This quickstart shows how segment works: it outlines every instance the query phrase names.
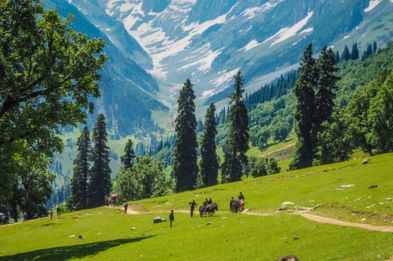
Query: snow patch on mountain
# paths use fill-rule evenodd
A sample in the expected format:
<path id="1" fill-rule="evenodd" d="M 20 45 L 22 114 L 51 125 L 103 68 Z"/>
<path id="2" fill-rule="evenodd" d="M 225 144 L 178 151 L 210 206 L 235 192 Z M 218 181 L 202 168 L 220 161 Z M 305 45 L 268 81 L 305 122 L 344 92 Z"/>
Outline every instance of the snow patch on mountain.
<path id="1" fill-rule="evenodd" d="M 312 27 L 308 28 L 307 28 L 301 31 L 299 34 L 306 34 L 310 33 L 314 31 L 314 28 Z"/>
<path id="2" fill-rule="evenodd" d="M 240 49 L 242 51 L 248 51 L 260 45 L 260 43 L 258 43 L 258 41 L 254 39 L 255 40 L 250 41 L 247 45 Z"/>
<path id="3" fill-rule="evenodd" d="M 248 20 L 252 19 L 258 14 L 262 13 L 275 7 L 279 2 L 274 3 L 268 2 L 262 5 L 263 6 L 249 8 L 243 11 L 242 14 L 247 17 Z"/>
<path id="4" fill-rule="evenodd" d="M 210 44 L 207 44 L 196 50 L 191 53 L 190 58 L 189 58 L 184 61 L 196 60 L 194 61 L 189 63 L 179 68 L 178 70 L 184 70 L 190 68 L 196 68 L 200 71 L 205 73 L 209 71 L 211 68 L 212 64 L 217 57 L 221 54 L 222 50 L 222 49 L 217 50 L 213 51 L 209 48 L 211 48 Z"/>
<path id="5" fill-rule="evenodd" d="M 182 52 L 189 47 L 193 38 L 202 34 L 213 25 L 223 24 L 227 22 L 227 17 L 232 11 L 235 6 L 225 14 L 214 19 L 201 23 L 192 23 L 185 26 L 185 19 L 187 17 L 178 13 L 186 13 L 190 10 L 194 0 L 188 0 L 188 6 L 182 1 L 182 9 L 174 0 L 164 12 L 171 12 L 171 18 L 178 21 L 179 25 L 185 33 L 185 36 L 179 39 L 170 39 L 168 35 L 160 28 L 157 29 L 153 24 L 155 20 L 152 20 L 148 23 L 144 23 L 135 30 L 134 30 L 128 25 L 126 25 L 128 32 L 137 39 L 140 44 L 151 54 L 154 66 L 154 68 L 151 73 L 160 78 L 165 79 L 167 74 L 163 61 L 168 58 Z M 183 69 L 194 66 L 198 64 L 201 66 L 199 68 L 203 73 L 209 70 L 213 61 L 220 53 L 219 51 L 206 50 L 201 60 L 182 68 Z M 172 15 L 173 11 L 177 15 Z"/>
<path id="6" fill-rule="evenodd" d="M 230 71 L 225 70 L 221 72 L 220 72 L 216 74 L 220 76 L 210 81 L 213 85 L 218 86 L 222 85 L 225 83 L 226 83 L 231 80 L 236 73 L 240 70 L 240 67 L 237 68 Z"/>
<path id="7" fill-rule="evenodd" d="M 312 17 L 314 13 L 315 12 L 312 11 L 308 12 L 307 16 L 291 27 L 286 27 L 281 29 L 275 34 L 264 41 L 263 43 L 270 42 L 268 41 L 274 40 L 272 44 L 269 46 L 273 46 L 286 40 L 296 35 L 300 30 L 304 28 Z"/>
<path id="8" fill-rule="evenodd" d="M 131 3 L 124 3 L 119 7 L 120 12 L 125 13 L 129 12 L 131 10 L 130 14 L 123 20 L 123 24 L 124 24 L 126 30 L 130 30 L 139 20 L 142 17 L 140 16 L 144 16 L 144 12 L 142 9 L 142 3 L 137 4 Z M 108 11 L 111 16 L 112 14 L 110 10 L 109 12 L 107 8 L 107 13 Z"/>
<path id="9" fill-rule="evenodd" d="M 218 92 L 214 89 L 208 89 L 210 90 L 203 91 L 201 97 L 203 98 L 207 98 L 217 93 Z"/>
<path id="10" fill-rule="evenodd" d="M 384 0 L 370 0 L 369 5 L 368 7 L 364 9 L 364 13 L 365 11 L 366 13 L 371 11 L 379 4 Z M 389 0 L 392 2 L 393 2 L 393 0 Z"/>

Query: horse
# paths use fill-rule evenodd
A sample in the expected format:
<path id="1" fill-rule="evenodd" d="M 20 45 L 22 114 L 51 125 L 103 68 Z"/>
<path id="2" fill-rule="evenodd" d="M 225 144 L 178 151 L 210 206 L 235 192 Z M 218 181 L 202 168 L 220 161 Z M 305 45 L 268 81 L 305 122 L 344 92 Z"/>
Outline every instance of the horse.
<path id="1" fill-rule="evenodd" d="M 245 201 L 242 199 L 238 200 L 233 200 L 231 204 L 231 209 L 230 209 L 232 213 L 236 213 L 241 212 L 245 209 Z"/>
<path id="2" fill-rule="evenodd" d="M 203 205 L 202 204 L 199 208 L 200 217 L 202 217 L 205 213 L 205 206 Z"/>
<path id="3" fill-rule="evenodd" d="M 242 212 L 245 208 L 245 201 L 242 199 L 240 199 L 239 202 L 239 211 Z"/>
<path id="4" fill-rule="evenodd" d="M 239 201 L 237 200 L 233 200 L 231 204 L 231 211 L 232 213 L 236 213 L 239 212 L 240 206 Z"/>
<path id="5" fill-rule="evenodd" d="M 207 214 L 211 216 L 215 214 L 215 211 L 218 211 L 218 206 L 217 204 L 213 202 L 213 203 L 206 206 L 206 210 Z"/>
<path id="6" fill-rule="evenodd" d="M 218 211 L 218 206 L 217 204 L 213 202 L 213 203 L 206 205 L 207 206 L 201 205 L 199 209 L 200 215 L 200 217 L 205 216 L 211 216 L 215 214 L 215 211 Z"/>

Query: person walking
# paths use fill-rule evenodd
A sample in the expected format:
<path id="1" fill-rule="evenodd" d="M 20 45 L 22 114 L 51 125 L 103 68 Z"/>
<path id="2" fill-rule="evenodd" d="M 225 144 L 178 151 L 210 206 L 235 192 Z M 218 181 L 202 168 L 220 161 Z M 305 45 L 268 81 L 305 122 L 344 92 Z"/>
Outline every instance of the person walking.
<path id="1" fill-rule="evenodd" d="M 61 211 L 59 206 L 57 206 L 56 211 L 57 217 L 60 217 L 60 213 Z"/>
<path id="2" fill-rule="evenodd" d="M 171 212 L 169 216 L 170 226 L 171 229 L 172 227 L 172 225 L 174 221 L 174 212 L 172 209 Z"/>
<path id="3" fill-rule="evenodd" d="M 234 197 L 231 197 L 231 199 L 229 203 L 230 207 L 230 212 L 234 212 L 233 206 L 234 204 L 234 200 L 235 202 Z"/>
<path id="4" fill-rule="evenodd" d="M 127 214 L 128 207 L 128 203 L 125 203 L 124 206 L 124 214 Z"/>
<path id="5" fill-rule="evenodd" d="M 49 212 L 49 215 L 51 221 L 53 218 L 53 211 L 52 208 Z"/>
<path id="6" fill-rule="evenodd" d="M 194 210 L 197 205 L 194 199 L 193 201 L 189 203 L 190 207 L 190 217 L 193 217 Z"/>

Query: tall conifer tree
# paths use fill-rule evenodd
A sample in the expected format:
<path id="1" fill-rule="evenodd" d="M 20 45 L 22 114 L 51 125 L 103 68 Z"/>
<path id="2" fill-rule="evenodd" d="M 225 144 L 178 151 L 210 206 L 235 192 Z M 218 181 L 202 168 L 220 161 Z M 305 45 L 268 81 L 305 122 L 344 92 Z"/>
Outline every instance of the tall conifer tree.
<path id="1" fill-rule="evenodd" d="M 216 128 L 215 111 L 216 109 L 214 104 L 211 104 L 208 108 L 205 118 L 204 127 L 204 131 L 202 139 L 201 152 L 201 173 L 203 181 L 205 186 L 210 186 L 215 185 L 219 182 L 217 180 L 218 174 L 218 160 L 216 152 L 216 145 L 215 140 L 217 132 Z"/>
<path id="2" fill-rule="evenodd" d="M 247 158 L 245 154 L 249 148 L 249 129 L 248 122 L 249 124 L 248 113 L 244 101 L 243 96 L 244 88 L 244 81 L 242 77 L 240 70 L 234 77 L 234 87 L 235 91 L 230 98 L 230 103 L 231 105 L 229 114 L 231 127 L 230 128 L 233 133 L 234 143 L 236 152 L 239 152 L 239 158 L 244 165 L 247 165 Z"/>
<path id="3" fill-rule="evenodd" d="M 240 71 L 234 76 L 234 92 L 230 97 L 230 107 L 228 115 L 229 125 L 229 137 L 227 137 L 227 141 L 225 155 L 225 160 L 222 167 L 223 175 L 228 177 L 223 180 L 232 181 L 236 181 L 241 179 L 242 171 L 248 163 L 248 160 L 246 154 L 249 148 L 249 138 L 248 113 L 243 99 L 244 85 L 242 76 Z"/>
<path id="4" fill-rule="evenodd" d="M 341 60 L 339 52 L 337 50 L 335 57 L 335 61 L 337 65 Z"/>
<path id="5" fill-rule="evenodd" d="M 362 58 L 363 59 L 367 59 L 369 57 L 373 54 L 373 47 L 370 43 L 369 45 L 368 43 L 367 48 L 364 52 Z"/>
<path id="6" fill-rule="evenodd" d="M 105 118 L 104 114 L 100 114 L 97 119 L 93 132 L 93 138 L 94 146 L 92 150 L 92 161 L 93 165 L 90 172 L 89 193 L 89 198 L 88 203 L 90 207 L 96 207 L 100 206 L 105 205 L 106 199 L 109 195 L 111 186 L 111 177 L 110 179 L 111 170 L 109 166 L 110 160 L 110 151 L 107 145 L 107 138 Z"/>
<path id="7" fill-rule="evenodd" d="M 352 60 L 356 60 L 359 59 L 360 55 L 359 54 L 358 44 L 356 43 L 354 43 L 352 47 L 351 58 Z"/>
<path id="8" fill-rule="evenodd" d="M 191 82 L 187 80 L 181 90 L 178 99 L 178 107 L 175 130 L 176 132 L 176 144 L 174 154 L 174 175 L 177 180 L 176 189 L 178 192 L 182 191 L 191 190 L 195 188 L 198 171 L 196 149 L 197 151 L 196 127 L 195 106 L 194 102 L 195 96 Z"/>
<path id="9" fill-rule="evenodd" d="M 71 183 L 72 201 L 73 208 L 77 210 L 84 209 L 87 207 L 88 193 L 88 180 L 90 168 L 90 162 L 89 164 L 90 156 L 90 141 L 89 132 L 87 127 L 85 127 L 82 132 L 77 142 L 78 149 L 78 153 L 77 157 L 74 161 L 73 176 Z"/>
<path id="10" fill-rule="evenodd" d="M 131 169 L 133 165 L 133 160 L 136 158 L 133 146 L 133 143 L 131 139 L 129 139 L 124 149 L 124 153 L 126 153 L 121 157 L 121 161 L 125 169 Z"/>
<path id="11" fill-rule="evenodd" d="M 298 126 L 297 134 L 298 136 L 298 141 L 294 160 L 291 164 L 291 169 L 297 169 L 311 166 L 313 160 L 315 139 L 316 135 L 314 127 L 316 106 L 315 101 L 315 88 L 317 84 L 317 75 L 315 65 L 315 60 L 313 57 L 313 49 L 312 44 L 309 44 L 306 49 L 303 57 L 300 63 L 300 75 L 295 87 L 295 94 L 297 98 L 297 103 L 295 116 Z"/>
<path id="12" fill-rule="evenodd" d="M 343 52 L 341 56 L 341 60 L 347 61 L 351 59 L 351 55 L 347 46 L 345 45 Z"/>
<path id="13" fill-rule="evenodd" d="M 336 75 L 338 70 L 335 66 L 335 54 L 330 48 L 324 47 L 322 50 L 317 62 L 318 79 L 318 83 L 316 87 L 315 100 L 316 98 L 316 113 L 315 126 L 316 130 L 314 133 L 321 131 L 321 125 L 324 121 L 328 121 L 333 113 L 336 84 L 339 79 Z"/>

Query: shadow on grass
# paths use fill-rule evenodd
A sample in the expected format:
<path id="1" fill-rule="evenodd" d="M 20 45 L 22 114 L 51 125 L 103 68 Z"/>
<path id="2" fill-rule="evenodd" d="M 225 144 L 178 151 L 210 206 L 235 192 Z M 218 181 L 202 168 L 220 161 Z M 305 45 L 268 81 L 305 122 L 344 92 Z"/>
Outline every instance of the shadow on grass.
<path id="1" fill-rule="evenodd" d="M 153 237 L 154 236 L 146 236 L 129 239 L 121 239 L 105 241 L 85 244 L 78 245 L 57 247 L 45 249 L 37 250 L 29 252 L 21 253 L 13 255 L 5 256 L 0 257 L 0 261 L 11 260 L 65 260 L 77 258 L 81 258 L 99 253 L 108 249 L 114 247 L 124 244 L 139 242 L 139 241 Z"/>

